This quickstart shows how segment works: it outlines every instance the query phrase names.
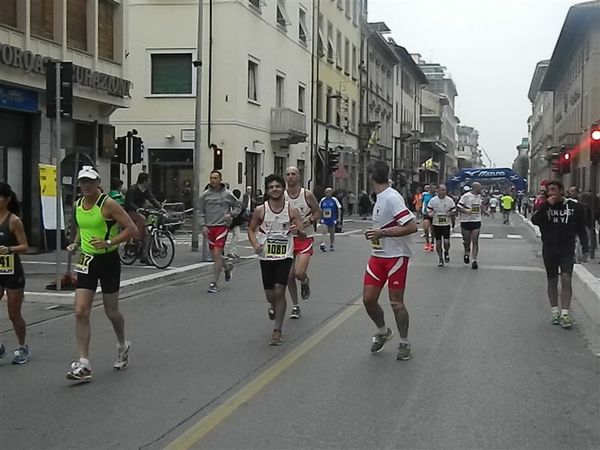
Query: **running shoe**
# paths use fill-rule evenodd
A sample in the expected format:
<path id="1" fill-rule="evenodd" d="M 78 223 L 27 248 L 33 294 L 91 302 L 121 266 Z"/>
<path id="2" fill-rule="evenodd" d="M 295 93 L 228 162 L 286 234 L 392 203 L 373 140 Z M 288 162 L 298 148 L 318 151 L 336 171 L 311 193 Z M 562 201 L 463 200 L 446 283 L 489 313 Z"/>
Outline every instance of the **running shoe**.
<path id="1" fill-rule="evenodd" d="M 29 347 L 26 344 L 25 346 L 21 346 L 17 349 L 14 352 L 14 357 L 12 361 L 13 364 L 20 365 L 26 364 L 28 361 L 29 357 L 31 354 Z"/>
<path id="2" fill-rule="evenodd" d="M 126 368 L 128 364 L 128 353 L 130 349 L 131 345 L 131 341 L 126 341 L 122 347 L 119 344 L 117 347 L 118 352 L 118 356 L 116 360 L 113 365 L 114 370 L 122 370 Z"/>
<path id="3" fill-rule="evenodd" d="M 5 347 L 2 343 L 0 346 L 0 358 L 3 358 L 5 354 L 6 350 L 5 351 Z"/>
<path id="4" fill-rule="evenodd" d="M 448 252 L 444 252 L 444 259 L 445 263 L 449 263 L 450 261 L 449 253 Z"/>
<path id="5" fill-rule="evenodd" d="M 477 270 L 478 268 L 478 266 L 477 261 L 474 260 L 471 265 L 471 267 L 473 270 Z"/>
<path id="6" fill-rule="evenodd" d="M 560 324 L 563 329 L 568 329 L 572 328 L 573 324 L 573 320 L 571 314 L 569 313 L 564 313 L 560 318 Z"/>
<path id="7" fill-rule="evenodd" d="M 89 363 L 85 363 L 80 360 L 76 360 L 71 365 L 71 371 L 67 373 L 66 377 L 70 380 L 83 381 L 90 381 L 92 378 L 92 372 Z"/>
<path id="8" fill-rule="evenodd" d="M 230 263 L 225 263 L 224 276 L 225 274 L 225 281 L 228 282 L 231 280 L 232 275 L 233 265 Z"/>
<path id="9" fill-rule="evenodd" d="M 275 310 L 271 305 L 268 310 L 268 317 L 270 320 L 274 320 L 275 318 Z"/>
<path id="10" fill-rule="evenodd" d="M 296 306 L 293 307 L 290 315 L 290 319 L 300 319 L 301 315 L 300 307 L 296 305 Z"/>
<path id="11" fill-rule="evenodd" d="M 468 253 L 467 255 L 464 255 L 464 262 L 465 264 L 469 264 L 470 260 Z"/>
<path id="12" fill-rule="evenodd" d="M 330 251 L 334 251 L 334 246 L 332 245 L 330 245 Z"/>
<path id="13" fill-rule="evenodd" d="M 424 251 L 429 251 L 429 243 L 425 243 L 424 246 Z"/>
<path id="14" fill-rule="evenodd" d="M 270 340 L 269 345 L 274 346 L 279 346 L 283 344 L 282 335 L 281 331 L 274 329 Z"/>
<path id="15" fill-rule="evenodd" d="M 208 289 L 207 292 L 210 293 L 216 293 L 220 292 L 220 290 L 219 286 L 215 283 L 214 282 L 210 284 Z"/>
<path id="16" fill-rule="evenodd" d="M 388 327 L 387 333 L 383 335 L 381 334 L 376 334 L 372 337 L 372 341 L 371 352 L 374 353 L 379 353 L 383 348 L 386 342 L 391 339 L 393 335 L 393 331 Z"/>
<path id="17" fill-rule="evenodd" d="M 320 244 L 320 249 L 322 252 L 326 252 L 326 245 L 323 243 Z"/>
<path id="18" fill-rule="evenodd" d="M 550 322 L 554 325 L 560 325 L 561 321 L 560 320 L 560 312 L 553 312 L 552 315 L 552 322 Z"/>
<path id="19" fill-rule="evenodd" d="M 435 246 L 434 244 L 430 244 L 430 246 L 429 251 L 434 252 L 435 250 Z"/>
<path id="20" fill-rule="evenodd" d="M 411 347 L 409 343 L 400 343 L 396 354 L 396 359 L 399 360 L 407 360 L 411 358 Z"/>
<path id="21" fill-rule="evenodd" d="M 303 300 L 307 300 L 310 296 L 310 288 L 309 279 L 307 276 L 305 280 L 301 285 L 301 297 Z"/>
<path id="22" fill-rule="evenodd" d="M 438 263 L 438 267 L 443 267 L 444 265 L 444 260 L 441 258 L 440 258 Z"/>

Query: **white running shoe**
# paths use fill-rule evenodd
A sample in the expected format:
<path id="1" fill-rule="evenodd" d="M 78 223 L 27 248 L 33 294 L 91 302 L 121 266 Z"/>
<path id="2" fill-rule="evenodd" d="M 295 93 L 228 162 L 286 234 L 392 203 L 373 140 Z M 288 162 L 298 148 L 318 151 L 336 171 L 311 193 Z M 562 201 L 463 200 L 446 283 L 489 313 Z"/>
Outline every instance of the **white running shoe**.
<path id="1" fill-rule="evenodd" d="M 119 345 L 117 346 L 118 354 L 117 360 L 114 362 L 113 366 L 114 370 L 122 370 L 126 368 L 128 364 L 128 353 L 130 349 L 131 345 L 131 341 L 126 341 L 122 347 Z"/>
<path id="2" fill-rule="evenodd" d="M 89 362 L 83 362 L 80 360 L 78 360 L 71 363 L 71 371 L 67 373 L 66 377 L 70 380 L 81 381 L 90 381 L 92 378 L 92 373 L 91 368 Z"/>

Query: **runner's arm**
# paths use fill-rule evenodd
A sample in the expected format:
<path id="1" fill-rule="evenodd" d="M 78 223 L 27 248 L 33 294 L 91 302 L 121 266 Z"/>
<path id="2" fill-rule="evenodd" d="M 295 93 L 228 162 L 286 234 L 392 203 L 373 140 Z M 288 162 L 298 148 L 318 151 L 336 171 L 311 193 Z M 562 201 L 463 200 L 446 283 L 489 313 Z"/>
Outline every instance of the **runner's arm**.
<path id="1" fill-rule="evenodd" d="M 311 212 L 309 219 L 311 222 L 311 224 L 317 222 L 321 216 L 321 212 L 318 201 L 313 193 L 309 191 L 305 191 L 306 195 L 306 200 Z"/>
<path id="2" fill-rule="evenodd" d="M 403 237 L 417 232 L 417 226 L 413 215 L 403 202 L 398 201 L 393 204 L 391 208 L 394 213 L 395 226 L 385 228 L 377 230 L 380 238 L 383 237 Z"/>
<path id="3" fill-rule="evenodd" d="M 305 232 L 304 232 L 302 219 L 300 215 L 300 211 L 294 207 L 290 207 L 289 210 L 291 221 L 292 227 L 290 231 L 296 236 L 303 238 L 307 237 Z"/>
<path id="4" fill-rule="evenodd" d="M 254 249 L 257 250 L 260 248 L 260 244 L 258 242 L 256 234 L 258 228 L 264 218 L 265 209 L 264 205 L 260 205 L 256 207 L 256 208 L 252 216 L 250 223 L 248 227 L 248 237 L 249 241 Z"/>
<path id="5" fill-rule="evenodd" d="M 531 221 L 534 225 L 541 226 L 547 223 L 547 210 L 549 207 L 549 203 L 546 201 L 544 201 L 541 206 L 538 207 L 534 212 L 531 218 Z"/>
<path id="6" fill-rule="evenodd" d="M 111 240 L 113 246 L 133 238 L 137 232 L 137 228 L 131 218 L 119 204 L 111 198 L 107 198 L 102 208 L 102 214 L 105 218 L 114 220 L 124 229 Z"/>
<path id="7" fill-rule="evenodd" d="M 19 245 L 13 246 L 8 246 L 9 253 L 25 253 L 28 249 L 28 244 L 27 239 L 22 222 L 17 215 L 12 214 L 9 223 L 9 228 L 16 238 Z"/>

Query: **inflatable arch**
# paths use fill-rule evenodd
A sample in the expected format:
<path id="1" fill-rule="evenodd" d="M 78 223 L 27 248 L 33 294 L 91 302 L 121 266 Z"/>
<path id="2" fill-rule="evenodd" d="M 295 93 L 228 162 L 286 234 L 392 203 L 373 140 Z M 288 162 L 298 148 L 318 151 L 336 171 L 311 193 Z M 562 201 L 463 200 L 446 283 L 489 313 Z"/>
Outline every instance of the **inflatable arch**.
<path id="1" fill-rule="evenodd" d="M 466 168 L 461 170 L 449 179 L 446 184 L 449 192 L 459 188 L 461 183 L 468 181 L 469 182 L 479 181 L 503 178 L 508 180 L 514 184 L 517 193 L 523 193 L 527 192 L 527 181 L 524 179 L 511 169 L 507 168 L 484 168 L 480 169 L 476 168 Z"/>

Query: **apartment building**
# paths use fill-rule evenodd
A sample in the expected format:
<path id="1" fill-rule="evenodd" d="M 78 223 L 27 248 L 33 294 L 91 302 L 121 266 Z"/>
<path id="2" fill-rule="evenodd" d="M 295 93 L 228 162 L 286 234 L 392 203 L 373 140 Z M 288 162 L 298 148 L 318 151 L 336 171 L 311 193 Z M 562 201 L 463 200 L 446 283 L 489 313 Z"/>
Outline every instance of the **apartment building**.
<path id="1" fill-rule="evenodd" d="M 457 125 L 457 148 L 456 153 L 458 165 L 458 169 L 481 167 L 481 158 L 479 146 L 479 132 L 473 127 L 462 125 Z"/>
<path id="2" fill-rule="evenodd" d="M 596 192 L 600 192 L 600 168 L 590 162 L 590 128 L 600 120 L 600 1 L 589 1 L 572 6 L 568 12 L 539 90 L 553 93 L 553 142 L 560 152 L 569 152 L 571 156 L 571 168 L 570 173 L 563 175 L 563 182 L 570 185 L 577 185 L 584 190 L 592 189 Z"/>
<path id="3" fill-rule="evenodd" d="M 233 188 L 243 190 L 247 186 L 264 191 L 264 177 L 271 173 L 284 174 L 288 165 L 297 165 L 305 182 L 311 178 L 311 155 L 309 143 L 311 116 L 311 52 L 313 38 L 311 32 L 313 2 L 307 1 L 214 0 L 204 1 L 202 99 L 203 108 L 202 117 L 200 172 L 201 187 L 208 182 L 209 172 L 215 168 L 222 170 L 224 180 Z M 132 108 L 118 113 L 115 122 L 120 136 L 135 128 L 144 141 L 144 165 L 137 168 L 149 172 L 155 194 L 170 201 L 183 201 L 191 204 L 190 187 L 192 182 L 196 89 L 196 75 L 192 62 L 196 59 L 198 2 L 183 0 L 159 2 L 148 0 L 137 0 L 131 4 L 129 45 L 131 77 L 135 84 Z"/>
<path id="4" fill-rule="evenodd" d="M 53 147 L 54 120 L 46 118 L 46 63 L 50 60 L 74 63 L 73 113 L 71 118 L 62 118 L 62 147 L 60 158 L 63 173 L 64 203 L 71 204 L 74 161 L 90 161 L 97 166 L 102 176 L 104 188 L 109 189 L 110 162 L 114 152 L 114 129 L 108 124 L 115 109 L 128 107 L 131 84 L 127 79 L 126 60 L 123 50 L 123 41 L 126 36 L 127 0 L 1 0 L 0 13 L 0 179 L 7 180 L 21 201 L 25 228 L 31 246 L 45 248 L 46 240 L 40 209 L 40 188 L 38 163 L 56 164 L 56 151 Z"/>

